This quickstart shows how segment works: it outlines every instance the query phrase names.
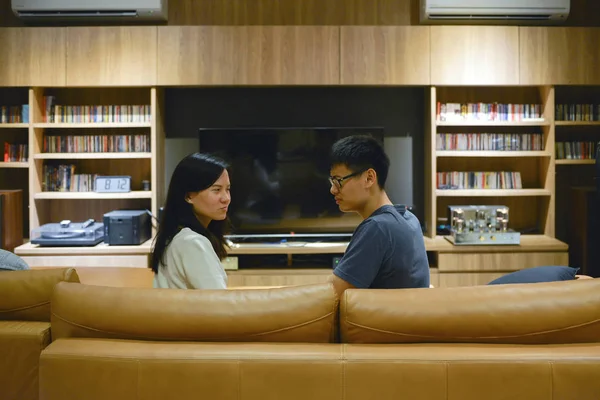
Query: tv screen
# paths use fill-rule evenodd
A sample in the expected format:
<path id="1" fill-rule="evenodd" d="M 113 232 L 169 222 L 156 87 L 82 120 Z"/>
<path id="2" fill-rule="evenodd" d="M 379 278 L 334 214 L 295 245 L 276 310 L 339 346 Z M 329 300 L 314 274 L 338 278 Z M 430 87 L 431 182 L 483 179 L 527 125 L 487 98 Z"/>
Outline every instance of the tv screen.
<path id="1" fill-rule="evenodd" d="M 352 233 L 361 220 L 356 213 L 341 213 L 330 192 L 330 185 L 328 179 L 330 168 L 329 154 L 331 147 L 338 139 L 355 134 L 370 135 L 383 143 L 384 128 L 359 127 L 355 128 L 266 128 L 200 129 L 199 136 L 200 151 L 220 156 L 230 163 L 231 194 L 232 199 L 228 214 L 236 234 L 340 233 Z"/>

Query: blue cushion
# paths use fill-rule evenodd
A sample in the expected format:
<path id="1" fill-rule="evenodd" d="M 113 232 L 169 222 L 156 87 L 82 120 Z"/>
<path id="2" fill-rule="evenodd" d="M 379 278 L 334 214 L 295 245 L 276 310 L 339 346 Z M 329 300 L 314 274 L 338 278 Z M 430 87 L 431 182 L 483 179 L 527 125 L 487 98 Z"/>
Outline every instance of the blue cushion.
<path id="1" fill-rule="evenodd" d="M 526 269 L 510 273 L 488 283 L 488 285 L 501 284 L 534 283 L 574 280 L 579 268 L 573 268 L 565 266 L 540 266 Z"/>

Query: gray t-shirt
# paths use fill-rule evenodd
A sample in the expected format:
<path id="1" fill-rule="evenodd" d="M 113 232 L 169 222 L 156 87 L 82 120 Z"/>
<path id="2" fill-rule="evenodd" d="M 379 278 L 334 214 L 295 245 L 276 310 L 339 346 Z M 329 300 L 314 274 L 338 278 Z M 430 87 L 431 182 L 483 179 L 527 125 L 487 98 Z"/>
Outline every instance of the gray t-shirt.
<path id="1" fill-rule="evenodd" d="M 409 211 L 402 206 L 385 205 L 379 208 L 356 228 L 345 254 L 334 270 L 335 275 L 358 288 L 425 288 L 430 286 L 430 275 L 423 235 L 418 219 Z"/>

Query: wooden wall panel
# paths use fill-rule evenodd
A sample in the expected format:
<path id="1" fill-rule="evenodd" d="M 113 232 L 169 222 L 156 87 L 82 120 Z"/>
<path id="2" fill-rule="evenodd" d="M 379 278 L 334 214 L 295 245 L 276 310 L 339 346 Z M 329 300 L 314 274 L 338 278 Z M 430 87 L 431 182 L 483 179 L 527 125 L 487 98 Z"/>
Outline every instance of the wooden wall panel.
<path id="1" fill-rule="evenodd" d="M 176 26 L 181 25 L 418 25 L 419 0 L 251 0 L 170 0 L 169 5 L 169 16 L 168 25 Z M 596 12 L 597 8 L 597 0 L 571 0 L 571 14 L 564 26 L 600 26 L 600 13 Z M 0 26 L 24 26 L 23 22 L 14 16 L 11 10 L 11 0 L 0 0 Z M 89 25 L 101 25 L 107 23 L 100 21 L 88 21 Z M 57 25 L 50 21 L 45 25 Z"/>
<path id="2" fill-rule="evenodd" d="M 65 68 L 66 59 L 65 28 L 1 28 L 0 33 L 0 81 L 0 86 L 64 86 L 66 77 Z"/>
<path id="3" fill-rule="evenodd" d="M 510 85 L 519 83 L 519 27 L 495 26 L 431 26 L 431 85 Z"/>
<path id="4" fill-rule="evenodd" d="M 600 85 L 600 28 L 573 28 L 555 27 L 551 28 L 533 27 L 521 27 L 520 32 L 520 78 L 521 84 L 535 85 L 550 84 L 568 84 L 572 85 L 585 84 Z"/>
<path id="5" fill-rule="evenodd" d="M 67 86 L 149 86 L 156 85 L 157 27 L 68 27 L 67 32 Z"/>
<path id="6" fill-rule="evenodd" d="M 430 81 L 430 57 L 429 46 L 430 40 L 428 27 L 341 27 L 341 84 L 397 84 L 428 85 Z"/>
<path id="7" fill-rule="evenodd" d="M 158 85 L 226 85 L 243 84 L 254 85 L 339 84 L 339 27 L 296 27 L 159 27 L 158 54 Z"/>
<path id="8" fill-rule="evenodd" d="M 271 0 L 171 0 L 169 4 L 169 25 L 406 25 L 417 24 L 417 20 L 419 0 L 287 0 L 283 1 Z"/>

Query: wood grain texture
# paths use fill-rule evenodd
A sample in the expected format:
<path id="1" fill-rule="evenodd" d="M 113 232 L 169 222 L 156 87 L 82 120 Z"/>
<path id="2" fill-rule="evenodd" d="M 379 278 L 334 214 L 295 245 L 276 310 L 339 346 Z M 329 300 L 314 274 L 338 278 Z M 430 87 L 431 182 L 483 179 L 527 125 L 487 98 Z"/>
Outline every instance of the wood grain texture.
<path id="1" fill-rule="evenodd" d="M 419 0 L 252 0 L 170 0 L 168 25 L 335 25 L 418 25 Z M 597 11 L 597 0 L 571 0 L 571 13 L 564 26 L 600 26 L 600 15 Z M 11 9 L 10 0 L 0 0 L 0 26 L 24 26 L 23 21 L 14 16 Z M 91 25 L 103 25 L 103 21 L 87 21 Z M 45 25 L 57 25 L 57 22 L 49 21 Z"/>
<path id="2" fill-rule="evenodd" d="M 157 27 L 71 27 L 67 28 L 67 86 L 148 86 L 156 84 L 157 31 Z"/>
<path id="3" fill-rule="evenodd" d="M 520 32 L 520 83 L 527 85 L 543 85 L 547 84 L 562 85 L 600 85 L 600 28 L 573 28 L 555 27 L 551 28 L 531 27 L 521 27 Z"/>
<path id="4" fill-rule="evenodd" d="M 404 25 L 417 24 L 419 0 L 265 0 L 255 0 L 251 1 L 243 0 L 172 0 L 169 4 L 169 25 Z"/>
<path id="5" fill-rule="evenodd" d="M 428 85 L 430 81 L 430 57 L 429 46 L 430 40 L 428 27 L 348 27 L 342 26 L 341 31 L 341 84 L 397 84 Z"/>
<path id="6" fill-rule="evenodd" d="M 0 190 L 0 248 L 13 253 L 14 248 L 20 246 L 23 242 L 22 238 L 23 230 L 23 190 Z"/>
<path id="7" fill-rule="evenodd" d="M 513 271 L 540 266 L 551 265 L 568 265 L 568 253 L 566 252 L 533 252 L 511 253 L 457 253 L 455 254 L 443 253 L 438 254 L 438 263 L 437 267 L 440 272 L 490 271 Z"/>
<path id="8" fill-rule="evenodd" d="M 494 280 L 506 274 L 507 273 L 489 272 L 459 272 L 457 273 L 439 273 L 437 278 L 439 287 L 459 287 L 472 286 L 485 285 Z"/>
<path id="9" fill-rule="evenodd" d="M 431 84 L 436 85 L 510 85 L 519 83 L 519 28 L 506 26 L 431 26 Z"/>
<path id="10" fill-rule="evenodd" d="M 65 67 L 66 59 L 66 30 L 62 28 L 1 28 L 0 33 L 0 45 L 2 62 L 0 62 L 0 86 L 64 86 L 66 81 Z"/>
<path id="11" fill-rule="evenodd" d="M 228 85 L 243 84 L 254 85 L 339 84 L 339 27 L 253 27 L 160 27 L 158 43 L 158 85 Z"/>

